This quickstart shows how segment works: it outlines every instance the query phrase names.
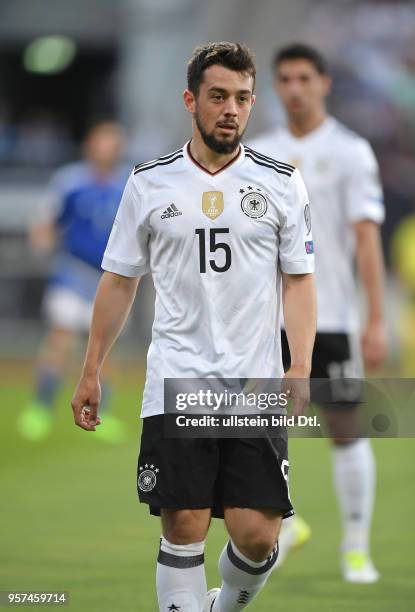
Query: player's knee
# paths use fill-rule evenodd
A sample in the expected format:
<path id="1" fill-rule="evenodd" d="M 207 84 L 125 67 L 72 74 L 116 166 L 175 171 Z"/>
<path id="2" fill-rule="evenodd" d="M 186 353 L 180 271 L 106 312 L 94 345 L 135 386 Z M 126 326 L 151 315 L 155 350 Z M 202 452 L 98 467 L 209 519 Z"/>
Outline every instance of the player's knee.
<path id="1" fill-rule="evenodd" d="M 234 542 L 242 554 L 252 561 L 259 562 L 263 561 L 272 554 L 275 546 L 275 538 L 269 533 L 258 530 L 250 533 L 246 533 L 240 538 L 239 542 Z"/>
<path id="2" fill-rule="evenodd" d="M 73 339 L 73 334 L 69 331 L 53 328 L 49 333 L 45 341 L 43 352 L 44 361 L 48 362 L 48 361 L 56 367 L 61 366 L 71 348 Z"/>
<path id="3" fill-rule="evenodd" d="M 183 545 L 201 541 L 205 539 L 208 526 L 205 516 L 201 515 L 200 511 L 190 510 L 180 510 L 172 512 L 164 512 L 163 517 L 163 534 L 166 539 L 173 544 Z"/>

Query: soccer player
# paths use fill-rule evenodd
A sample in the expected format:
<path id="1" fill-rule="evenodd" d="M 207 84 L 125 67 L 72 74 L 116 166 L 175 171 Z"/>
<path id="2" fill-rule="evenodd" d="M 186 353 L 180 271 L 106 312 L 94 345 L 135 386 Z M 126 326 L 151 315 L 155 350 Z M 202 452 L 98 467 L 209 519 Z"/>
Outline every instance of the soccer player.
<path id="1" fill-rule="evenodd" d="M 255 67 L 251 53 L 244 45 L 224 42 L 207 44 L 196 49 L 188 65 L 184 104 L 192 119 L 192 139 L 173 153 L 137 166 L 129 178 L 103 260 L 104 275 L 98 288 L 88 349 L 81 379 L 72 403 L 76 425 L 93 432 L 99 424 L 98 408 L 100 399 L 99 374 L 105 357 L 118 334 L 132 304 L 141 275 L 151 272 L 156 290 L 156 307 L 142 408 L 143 427 L 137 477 L 139 500 L 149 505 L 151 514 L 161 515 L 162 531 L 156 579 L 160 611 L 200 612 L 231 612 L 245 608 L 266 582 L 277 557 L 276 542 L 282 519 L 292 513 L 284 471 L 288 468 L 286 442 L 281 439 L 170 438 L 164 435 L 164 421 L 163 386 L 164 378 L 274 378 L 283 375 L 279 323 L 279 289 L 282 276 L 284 314 L 293 362 L 287 377 L 308 379 L 315 328 L 315 303 L 311 239 L 304 212 L 308 199 L 300 174 L 292 166 L 244 149 L 241 141 L 254 101 Z M 212 516 L 224 518 L 230 538 L 219 559 L 222 587 L 206 593 L 204 543 Z M 307 393 L 292 380 L 296 410 L 305 405 Z"/>
<path id="2" fill-rule="evenodd" d="M 384 217 L 383 199 L 376 160 L 369 143 L 327 113 L 325 100 L 331 88 L 325 59 L 316 49 L 301 44 L 295 44 L 277 51 L 274 60 L 275 86 L 287 114 L 288 124 L 259 137 L 250 144 L 263 154 L 289 161 L 301 170 L 311 200 L 316 251 L 316 278 L 318 311 L 316 343 L 314 347 L 311 376 L 318 378 L 363 377 L 362 355 L 367 371 L 373 371 L 383 363 L 386 353 L 385 331 L 382 301 L 384 269 L 379 227 Z M 356 404 L 348 402 L 324 412 L 333 443 L 334 480 L 343 523 L 342 564 L 344 579 L 353 582 L 375 582 L 379 575 L 370 559 L 369 536 L 375 487 L 375 463 L 369 440 L 360 437 Z M 286 522 L 280 540 L 280 564 L 289 549 L 308 537 L 309 527 L 297 516 Z M 367 317 L 359 343 L 357 338 L 358 312 L 355 293 L 354 268 L 355 260 L 367 302 Z M 285 332 L 283 332 L 283 358 L 285 367 L 289 367 L 290 353 Z"/>
<path id="3" fill-rule="evenodd" d="M 55 246 L 57 251 L 53 261 L 51 273 L 44 297 L 43 308 L 49 328 L 37 363 L 34 398 L 18 418 L 18 430 L 28 440 L 43 440 L 49 433 L 52 426 L 52 411 L 55 399 L 64 375 L 66 363 L 77 337 L 88 332 L 92 315 L 93 301 L 101 274 L 101 261 L 129 173 L 121 162 L 123 135 L 121 127 L 113 121 L 105 120 L 94 124 L 88 132 L 84 146 L 85 160 L 62 167 L 51 179 L 47 201 L 31 232 L 31 241 L 35 251 L 50 252 Z M 124 437 L 122 423 L 113 416 L 106 415 L 107 427 L 101 432 L 111 441 L 117 441 Z"/>

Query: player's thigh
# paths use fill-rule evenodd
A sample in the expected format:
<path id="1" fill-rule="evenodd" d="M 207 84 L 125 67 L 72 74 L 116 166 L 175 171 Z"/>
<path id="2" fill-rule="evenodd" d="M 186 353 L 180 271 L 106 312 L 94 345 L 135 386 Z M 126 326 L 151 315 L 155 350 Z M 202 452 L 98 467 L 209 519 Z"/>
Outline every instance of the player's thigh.
<path id="1" fill-rule="evenodd" d="M 220 470 L 216 488 L 217 498 L 215 509 L 219 507 L 221 502 L 224 508 L 249 508 L 257 510 L 271 510 L 289 517 L 293 512 L 293 508 L 290 500 L 288 486 L 288 448 L 287 433 L 285 428 L 281 428 L 279 437 L 271 437 L 264 431 L 263 437 L 253 438 L 233 438 L 220 440 Z M 215 511 L 214 516 L 219 516 Z"/>
<path id="2" fill-rule="evenodd" d="M 170 542 L 174 544 L 188 544 L 203 541 L 206 537 L 209 527 L 211 519 L 211 508 L 199 509 L 182 509 L 178 510 L 166 508 L 162 508 L 161 512 L 162 532 L 164 537 Z"/>
<path id="3" fill-rule="evenodd" d="M 361 413 L 359 406 L 356 405 L 341 409 L 323 409 L 322 413 L 327 432 L 330 438 L 337 444 L 346 444 L 361 436 L 363 428 L 362 426 Z"/>
<path id="4" fill-rule="evenodd" d="M 43 301 L 42 309 L 49 327 L 68 331 L 75 334 L 86 333 L 89 331 L 93 309 L 93 302 L 84 298 L 75 291 L 67 287 L 53 284 L 47 288 Z"/>
<path id="5" fill-rule="evenodd" d="M 160 515 L 161 509 L 182 510 L 203 510 L 211 507 L 213 503 L 214 490 L 218 472 L 219 460 L 219 452 L 216 439 L 190 438 L 173 438 L 168 436 L 165 428 L 166 420 L 175 418 L 175 415 L 156 415 L 144 418 L 137 472 L 137 488 L 140 501 L 149 505 L 151 514 Z"/>
<path id="6" fill-rule="evenodd" d="M 46 365 L 48 364 L 54 367 L 62 368 L 70 355 L 74 349 L 76 339 L 76 335 L 74 331 L 56 326 L 49 327 L 49 329 L 43 341 L 40 353 L 40 362 Z"/>

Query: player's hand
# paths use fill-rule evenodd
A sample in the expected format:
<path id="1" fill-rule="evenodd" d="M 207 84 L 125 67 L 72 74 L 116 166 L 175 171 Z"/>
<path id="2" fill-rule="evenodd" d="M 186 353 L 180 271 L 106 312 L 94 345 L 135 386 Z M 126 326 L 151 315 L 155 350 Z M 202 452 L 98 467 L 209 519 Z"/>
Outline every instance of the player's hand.
<path id="1" fill-rule="evenodd" d="M 95 431 L 97 426 L 101 424 L 101 420 L 98 414 L 99 406 L 101 398 L 101 390 L 98 377 L 87 377 L 83 376 L 80 381 L 73 397 L 71 404 L 73 412 L 75 424 L 88 431 Z"/>
<path id="2" fill-rule="evenodd" d="M 310 404 L 310 390 L 309 371 L 303 368 L 292 366 L 285 374 L 282 387 L 283 391 L 292 402 L 292 415 L 296 417 L 302 415 Z"/>
<path id="3" fill-rule="evenodd" d="M 377 322 L 373 323 L 369 322 L 363 332 L 361 340 L 363 358 L 365 367 L 369 372 L 380 368 L 383 364 L 387 355 L 387 341 L 385 328 L 383 322 Z"/>

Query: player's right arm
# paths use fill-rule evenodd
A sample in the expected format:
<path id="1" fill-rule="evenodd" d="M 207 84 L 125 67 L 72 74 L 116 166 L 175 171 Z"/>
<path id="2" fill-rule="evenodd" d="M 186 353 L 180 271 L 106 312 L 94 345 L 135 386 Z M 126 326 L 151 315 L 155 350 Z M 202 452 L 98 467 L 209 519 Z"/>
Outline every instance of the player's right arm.
<path id="1" fill-rule="evenodd" d="M 32 250 L 35 254 L 42 254 L 51 252 L 56 247 L 57 238 L 55 224 L 51 222 L 46 222 L 34 225 L 29 228 L 29 243 Z"/>
<path id="2" fill-rule="evenodd" d="M 120 332 L 128 315 L 135 297 L 140 277 L 149 271 L 149 234 L 143 219 L 143 198 L 139 190 L 133 173 L 128 181 L 118 210 L 104 256 L 102 266 L 105 271 L 97 291 L 90 334 L 85 362 L 80 381 L 72 401 L 75 423 L 84 429 L 93 431 L 99 423 L 98 411 L 100 398 L 99 374 L 105 358 Z"/>
<path id="3" fill-rule="evenodd" d="M 64 167 L 53 174 L 40 203 L 33 216 L 33 221 L 30 225 L 28 234 L 29 244 L 34 253 L 41 255 L 48 254 L 55 249 L 58 239 L 59 220 L 64 210 L 68 178 L 73 170 L 68 171 L 68 167 Z"/>
<path id="4" fill-rule="evenodd" d="M 100 423 L 98 413 L 101 396 L 99 376 L 103 363 L 113 344 L 118 337 L 127 318 L 136 294 L 139 278 L 126 277 L 110 272 L 104 272 L 98 288 L 94 306 L 93 316 L 86 356 L 81 378 L 72 400 L 72 406 L 75 424 L 86 430 L 93 431 Z"/>

